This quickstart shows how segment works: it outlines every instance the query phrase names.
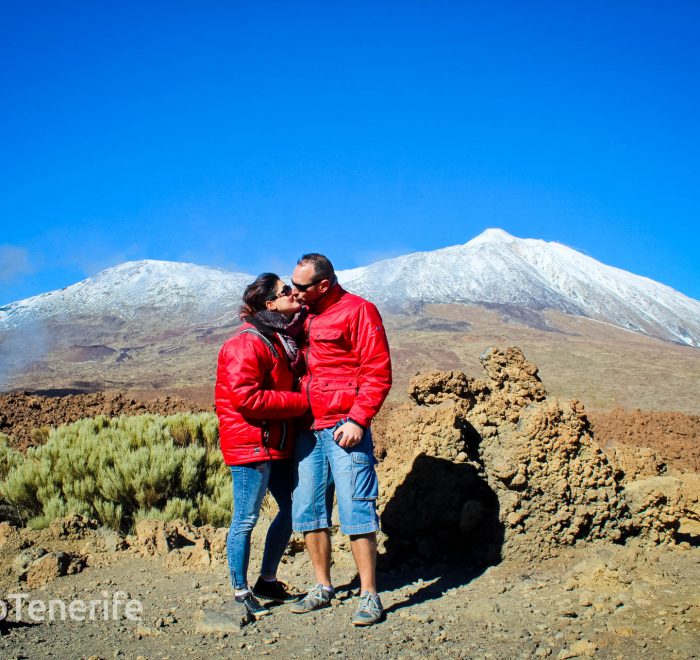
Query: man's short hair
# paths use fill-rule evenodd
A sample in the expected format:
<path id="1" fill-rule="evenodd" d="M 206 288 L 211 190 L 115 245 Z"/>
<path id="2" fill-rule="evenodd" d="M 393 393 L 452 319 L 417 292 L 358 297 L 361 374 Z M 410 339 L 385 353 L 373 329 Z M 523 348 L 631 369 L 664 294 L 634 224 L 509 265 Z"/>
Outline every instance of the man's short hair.
<path id="1" fill-rule="evenodd" d="M 317 253 L 309 253 L 301 256 L 296 265 L 303 265 L 312 264 L 314 267 L 314 275 L 317 280 L 327 279 L 333 284 L 336 278 L 334 268 L 330 260 L 324 255 Z"/>

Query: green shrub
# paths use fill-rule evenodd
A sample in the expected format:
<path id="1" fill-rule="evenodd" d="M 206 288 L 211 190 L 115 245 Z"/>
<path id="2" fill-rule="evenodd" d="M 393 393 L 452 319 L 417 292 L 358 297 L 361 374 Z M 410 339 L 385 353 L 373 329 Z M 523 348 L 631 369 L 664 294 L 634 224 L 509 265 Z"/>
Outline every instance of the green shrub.
<path id="1" fill-rule="evenodd" d="M 31 429 L 30 433 L 30 437 L 32 441 L 37 445 L 41 445 L 45 443 L 48 437 L 50 431 L 49 427 L 44 426 Z"/>
<path id="2" fill-rule="evenodd" d="M 180 414 L 169 417 L 150 415 L 114 418 L 96 417 L 50 430 L 46 443 L 39 447 L 29 449 L 25 457 L 14 451 L 0 437 L 0 491 L 8 501 L 18 507 L 32 526 L 38 528 L 71 513 L 79 513 L 99 520 L 104 525 L 126 531 L 138 520 L 145 517 L 167 520 L 182 518 L 194 524 L 226 525 L 230 518 L 232 502 L 230 474 L 222 459 L 218 444 L 218 425 L 214 413 Z"/>
<path id="3" fill-rule="evenodd" d="M 5 479 L 10 470 L 14 468 L 22 462 L 23 458 L 21 453 L 11 448 L 9 442 L 9 438 L 4 434 L 0 433 L 0 483 Z M 0 488 L 0 497 L 2 493 Z"/>

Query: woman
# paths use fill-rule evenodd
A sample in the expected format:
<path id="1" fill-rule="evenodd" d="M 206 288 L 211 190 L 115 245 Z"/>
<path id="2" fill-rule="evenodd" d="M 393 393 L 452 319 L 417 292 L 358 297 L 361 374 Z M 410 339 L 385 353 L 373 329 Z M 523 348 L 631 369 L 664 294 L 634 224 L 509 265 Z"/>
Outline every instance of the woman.
<path id="1" fill-rule="evenodd" d="M 224 344 L 219 354 L 216 387 L 216 407 L 220 428 L 220 443 L 225 463 L 230 466 L 233 482 L 233 515 L 227 541 L 227 557 L 236 601 L 243 604 L 254 619 L 270 613 L 255 597 L 282 602 L 296 601 L 277 579 L 276 570 L 291 535 L 291 457 L 294 435 L 290 421 L 307 410 L 307 398 L 292 388 L 303 371 L 303 359 L 296 342 L 303 328 L 305 312 L 293 296 L 291 288 L 272 273 L 263 273 L 245 289 L 240 315 L 243 322 L 241 329 Z M 267 532 L 260 577 L 251 591 L 247 579 L 251 532 L 257 521 L 263 498 L 268 487 L 280 510 Z"/>

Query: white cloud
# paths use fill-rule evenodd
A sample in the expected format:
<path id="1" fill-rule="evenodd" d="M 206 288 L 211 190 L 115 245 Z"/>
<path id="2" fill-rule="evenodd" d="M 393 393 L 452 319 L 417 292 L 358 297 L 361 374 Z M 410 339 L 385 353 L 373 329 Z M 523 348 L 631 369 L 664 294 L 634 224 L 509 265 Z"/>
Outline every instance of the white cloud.
<path id="1" fill-rule="evenodd" d="M 383 249 L 375 249 L 357 250 L 352 253 L 357 266 L 366 266 L 384 260 L 406 255 L 418 251 L 407 247 L 387 247 Z"/>
<path id="2" fill-rule="evenodd" d="M 29 256 L 27 250 L 18 246 L 8 245 L 0 245 L 0 282 L 6 283 L 12 281 L 21 276 L 31 273 L 33 269 L 30 263 Z"/>

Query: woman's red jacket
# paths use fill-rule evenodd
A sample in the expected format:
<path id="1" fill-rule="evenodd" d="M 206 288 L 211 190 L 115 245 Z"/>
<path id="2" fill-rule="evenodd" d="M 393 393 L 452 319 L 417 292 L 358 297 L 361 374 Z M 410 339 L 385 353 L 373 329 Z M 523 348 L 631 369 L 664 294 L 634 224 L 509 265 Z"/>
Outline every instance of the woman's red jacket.
<path id="1" fill-rule="evenodd" d="M 224 343 L 219 353 L 215 394 L 217 415 L 219 420 L 220 444 L 226 465 L 237 465 L 260 461 L 288 458 L 291 454 L 294 440 L 293 419 L 303 413 L 308 407 L 306 396 L 294 391 L 294 376 L 289 366 L 282 344 L 276 336 L 272 341 L 275 351 L 257 332 L 252 324 L 244 323 L 236 334 Z"/>

